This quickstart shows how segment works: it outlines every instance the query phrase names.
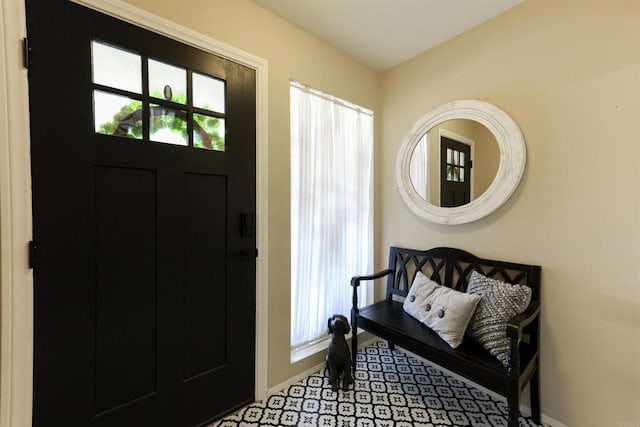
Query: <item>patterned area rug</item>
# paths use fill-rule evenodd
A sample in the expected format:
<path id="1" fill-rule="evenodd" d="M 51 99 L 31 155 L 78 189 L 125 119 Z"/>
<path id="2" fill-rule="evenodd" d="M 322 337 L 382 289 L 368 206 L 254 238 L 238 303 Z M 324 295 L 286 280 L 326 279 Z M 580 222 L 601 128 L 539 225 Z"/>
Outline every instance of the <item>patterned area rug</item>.
<path id="1" fill-rule="evenodd" d="M 297 426 L 306 427 L 427 427 L 445 426 L 507 427 L 507 405 L 476 388 L 397 350 L 391 351 L 385 342 L 377 342 L 358 351 L 355 384 L 349 391 L 332 392 L 325 369 L 308 377 L 263 401 L 254 403 L 215 423 L 211 427 Z M 520 426 L 539 426 L 528 418 L 520 417 Z"/>

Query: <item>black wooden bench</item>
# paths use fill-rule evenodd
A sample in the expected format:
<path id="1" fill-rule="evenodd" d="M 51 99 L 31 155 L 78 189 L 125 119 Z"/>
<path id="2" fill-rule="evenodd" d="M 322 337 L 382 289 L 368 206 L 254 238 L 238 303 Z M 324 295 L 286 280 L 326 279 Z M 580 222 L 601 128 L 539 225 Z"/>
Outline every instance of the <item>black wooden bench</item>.
<path id="1" fill-rule="evenodd" d="M 532 419 L 540 425 L 541 417 L 539 387 L 539 323 L 540 301 L 540 267 L 479 258 L 463 250 L 442 247 L 428 250 L 419 250 L 391 247 L 389 258 L 389 269 L 372 275 L 352 277 L 351 283 L 353 290 L 352 326 L 354 331 L 351 349 L 357 349 L 357 327 L 365 330 L 387 341 L 392 350 L 397 345 L 505 397 L 509 408 L 509 427 L 518 427 L 520 393 L 530 381 L 530 391 Z M 461 291 L 466 291 L 470 275 L 474 269 L 485 276 L 513 284 L 524 284 L 532 289 L 531 302 L 526 310 L 508 321 L 506 333 L 509 341 L 508 367 L 506 367 L 469 336 L 465 337 L 461 345 L 455 349 L 449 346 L 439 335 L 403 310 L 403 302 L 418 270 L 439 284 Z M 361 282 L 383 278 L 387 277 L 386 299 L 358 310 L 357 289 Z M 353 369 L 356 370 L 356 354 L 353 350 Z"/>

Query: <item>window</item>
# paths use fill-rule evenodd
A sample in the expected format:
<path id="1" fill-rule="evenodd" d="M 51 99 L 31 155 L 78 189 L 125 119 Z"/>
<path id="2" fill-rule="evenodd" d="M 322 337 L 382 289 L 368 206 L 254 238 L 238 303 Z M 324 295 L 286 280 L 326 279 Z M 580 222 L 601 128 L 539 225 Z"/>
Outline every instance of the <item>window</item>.
<path id="1" fill-rule="evenodd" d="M 95 132 L 102 134 L 225 152 L 225 81 L 201 74 L 191 70 L 162 62 L 97 41 L 92 41 L 92 71 Z"/>
<path id="2" fill-rule="evenodd" d="M 343 314 L 350 318 L 352 295 L 349 279 L 355 275 L 371 273 L 373 265 L 373 171 L 373 115 L 371 111 L 312 89 L 293 81 L 290 86 L 291 106 L 291 270 L 292 277 L 291 306 L 291 336 L 292 360 L 298 360 L 310 352 L 313 346 L 327 338 L 327 319 L 334 314 Z M 368 285 L 360 288 L 359 301 L 364 305 L 370 303 L 373 297 Z"/>
<path id="3" fill-rule="evenodd" d="M 464 152 L 449 148 L 447 148 L 446 153 L 446 177 L 447 181 L 452 182 L 465 182 L 465 154 Z"/>

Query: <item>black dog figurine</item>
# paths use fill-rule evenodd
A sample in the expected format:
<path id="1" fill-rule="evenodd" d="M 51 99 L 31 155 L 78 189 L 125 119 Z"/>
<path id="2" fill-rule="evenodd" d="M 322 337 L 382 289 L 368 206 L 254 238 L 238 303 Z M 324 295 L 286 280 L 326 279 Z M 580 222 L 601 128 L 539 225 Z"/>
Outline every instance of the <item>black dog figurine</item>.
<path id="1" fill-rule="evenodd" d="M 333 391 L 337 391 L 339 378 L 343 374 L 343 390 L 348 390 L 349 384 L 353 384 L 352 369 L 352 362 L 350 350 L 344 336 L 350 332 L 350 326 L 346 317 L 342 315 L 333 315 L 328 320 L 328 333 L 333 335 L 328 348 L 328 352 L 326 358 L 326 365 L 329 376 L 329 381 Z"/>

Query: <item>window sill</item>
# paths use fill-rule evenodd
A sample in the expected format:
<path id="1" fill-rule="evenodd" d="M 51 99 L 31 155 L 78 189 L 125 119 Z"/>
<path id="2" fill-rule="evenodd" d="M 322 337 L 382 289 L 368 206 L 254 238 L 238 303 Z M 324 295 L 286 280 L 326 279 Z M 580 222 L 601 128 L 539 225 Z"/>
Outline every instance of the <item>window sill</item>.
<path id="1" fill-rule="evenodd" d="M 327 337 L 323 339 L 298 349 L 291 350 L 290 357 L 290 362 L 294 363 L 323 351 L 327 350 L 331 336 L 327 334 Z M 352 337 L 352 333 L 345 336 L 345 338 L 349 344 Z M 358 329 L 358 335 L 362 334 L 363 330 Z"/>

